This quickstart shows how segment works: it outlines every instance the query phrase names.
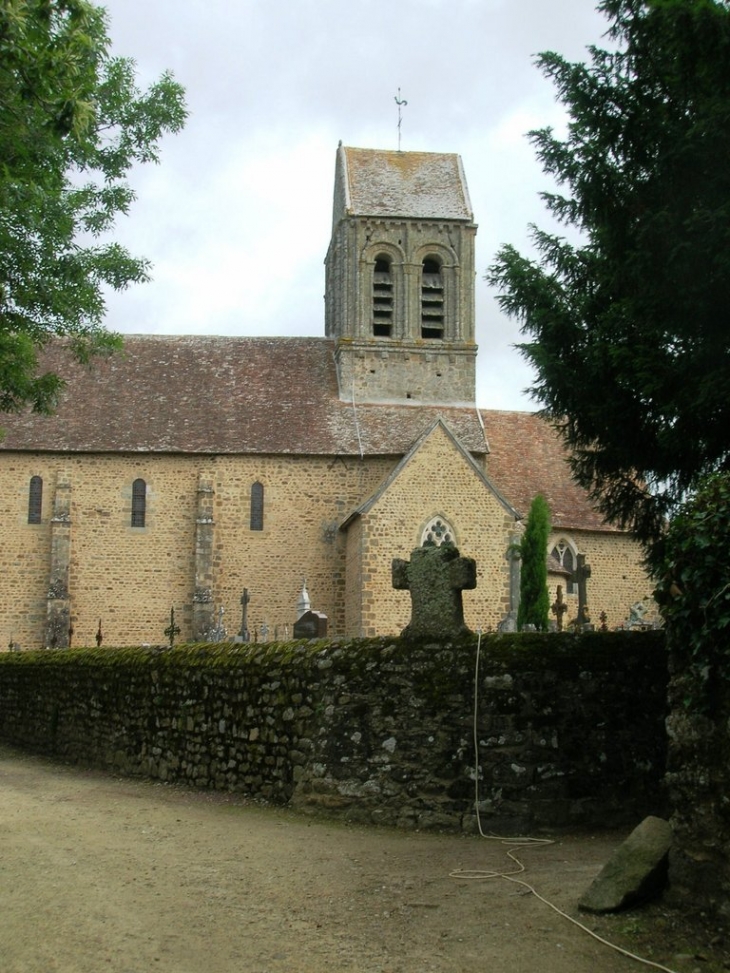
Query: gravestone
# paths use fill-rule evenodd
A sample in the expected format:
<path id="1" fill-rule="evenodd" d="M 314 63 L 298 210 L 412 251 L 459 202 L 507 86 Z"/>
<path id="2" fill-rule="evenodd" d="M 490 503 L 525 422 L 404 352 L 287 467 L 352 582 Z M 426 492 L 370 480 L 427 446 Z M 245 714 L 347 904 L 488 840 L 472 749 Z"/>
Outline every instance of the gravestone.
<path id="1" fill-rule="evenodd" d="M 422 637 L 449 638 L 469 633 L 463 615 L 462 590 L 476 588 L 476 564 L 474 559 L 460 556 L 458 549 L 450 545 L 444 544 L 438 547 L 430 545 L 416 549 L 412 552 L 410 562 L 395 558 L 392 563 L 392 581 L 394 589 L 410 591 L 412 610 L 411 623 L 401 632 L 404 637 Z"/>
<path id="2" fill-rule="evenodd" d="M 563 628 L 563 615 L 567 612 L 568 608 L 567 604 L 563 598 L 563 592 L 562 585 L 557 585 L 556 599 L 551 608 L 552 613 L 556 616 L 556 628 L 558 632 L 562 632 Z"/>
<path id="3" fill-rule="evenodd" d="M 241 641 L 246 642 L 250 641 L 250 635 L 247 622 L 247 615 L 248 605 L 250 601 L 250 594 L 248 588 L 244 588 L 240 600 L 242 615 L 241 627 L 238 634 Z"/>
<path id="4" fill-rule="evenodd" d="M 304 613 L 294 624 L 293 629 L 293 637 L 296 639 L 321 638 L 327 636 L 327 630 L 328 616 L 320 612 L 309 610 Z"/>
<path id="5" fill-rule="evenodd" d="M 572 623 L 572 627 L 579 631 L 592 631 L 594 627 L 590 621 L 587 599 L 587 582 L 591 575 L 591 567 L 586 562 L 585 555 L 579 553 L 576 559 L 577 565 L 572 577 L 573 581 L 577 584 L 578 592 L 578 610 L 577 617 Z"/>

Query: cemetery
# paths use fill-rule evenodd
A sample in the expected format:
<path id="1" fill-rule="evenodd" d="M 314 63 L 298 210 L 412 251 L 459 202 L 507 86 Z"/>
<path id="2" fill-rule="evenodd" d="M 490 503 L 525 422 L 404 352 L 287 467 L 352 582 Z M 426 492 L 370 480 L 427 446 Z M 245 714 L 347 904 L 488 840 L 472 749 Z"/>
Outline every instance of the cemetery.
<path id="1" fill-rule="evenodd" d="M 464 624 L 462 591 L 474 586 L 475 564 L 450 545 L 416 548 L 409 561 L 393 560 L 393 586 L 410 591 L 412 619 L 400 637 L 367 639 L 326 638 L 326 617 L 300 599 L 301 615 L 290 642 L 224 641 L 177 646 L 174 611 L 165 633 L 169 643 L 155 647 L 86 649 L 4 654 L 0 659 L 0 740 L 79 765 L 241 795 L 354 822 L 409 829 L 515 834 L 626 827 L 673 812 L 684 829 L 669 858 L 675 893 L 723 914 L 726 881 L 723 834 L 712 826 L 722 774 L 695 717 L 679 711 L 670 678 L 665 632 L 640 626 L 620 632 L 597 631 L 591 623 L 575 624 L 566 632 L 471 633 Z M 584 618 L 589 565 L 583 564 L 578 619 Z M 248 598 L 243 596 L 241 633 L 245 633 Z M 699 831 L 692 818 L 704 815 L 705 829 Z"/>

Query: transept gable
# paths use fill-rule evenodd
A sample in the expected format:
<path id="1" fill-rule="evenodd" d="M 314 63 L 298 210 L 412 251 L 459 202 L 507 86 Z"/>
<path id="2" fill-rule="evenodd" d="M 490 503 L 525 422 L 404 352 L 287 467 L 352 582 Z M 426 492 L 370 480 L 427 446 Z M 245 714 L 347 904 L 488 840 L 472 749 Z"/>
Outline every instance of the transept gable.
<path id="1" fill-rule="evenodd" d="M 387 495 L 401 488 L 402 483 L 417 464 L 421 464 L 423 468 L 420 478 L 430 482 L 430 488 L 421 489 L 424 507 L 440 502 L 443 508 L 452 486 L 448 471 L 451 464 L 467 469 L 473 479 L 475 496 L 484 496 L 484 491 L 500 506 L 508 517 L 516 520 L 520 516 L 492 481 L 485 474 L 473 457 L 460 441 L 443 417 L 439 416 L 427 426 L 408 452 L 376 490 L 348 516 L 341 526 L 341 530 L 346 530 L 355 518 L 368 513 Z M 439 515 L 440 511 L 434 510 L 428 515 L 429 519 Z M 448 521 L 448 514 L 442 513 L 443 518 Z"/>

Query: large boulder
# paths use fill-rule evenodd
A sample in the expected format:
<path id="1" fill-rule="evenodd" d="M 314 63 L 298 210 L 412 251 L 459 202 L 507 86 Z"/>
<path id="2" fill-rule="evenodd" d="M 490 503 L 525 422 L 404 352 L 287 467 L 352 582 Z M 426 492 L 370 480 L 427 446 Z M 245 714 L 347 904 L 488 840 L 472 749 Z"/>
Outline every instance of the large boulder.
<path id="1" fill-rule="evenodd" d="M 613 912 L 653 897 L 661 892 L 667 881 L 668 857 L 672 841 L 671 825 L 660 817 L 648 816 L 625 840 L 606 864 L 579 902 L 579 909 L 595 913 Z"/>

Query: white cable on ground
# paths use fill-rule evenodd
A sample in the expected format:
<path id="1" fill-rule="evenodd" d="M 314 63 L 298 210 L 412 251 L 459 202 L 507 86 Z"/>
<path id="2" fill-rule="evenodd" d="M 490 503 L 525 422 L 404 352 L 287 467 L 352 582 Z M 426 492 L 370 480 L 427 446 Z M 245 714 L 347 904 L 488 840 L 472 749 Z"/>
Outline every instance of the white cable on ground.
<path id="1" fill-rule="evenodd" d="M 642 964 L 667 973 L 677 973 L 672 969 L 639 956 L 605 939 L 565 912 L 537 892 L 534 887 L 523 880 L 513 877 L 525 871 L 525 866 L 516 856 L 517 850 L 543 845 L 550 845 L 554 843 L 551 839 L 520 836 L 512 838 L 485 833 L 482 828 L 479 809 L 479 767 L 478 708 L 480 648 L 482 633 L 479 629 L 478 635 L 474 681 L 474 709 L 473 732 L 475 759 L 474 773 L 475 783 L 475 804 L 476 816 L 479 833 L 485 839 L 499 842 L 506 847 L 506 854 L 517 867 L 510 871 L 497 871 L 458 869 L 451 872 L 450 877 L 459 880 L 482 881 L 500 878 L 523 887 L 559 915 L 602 944 L 619 953 Z"/>

